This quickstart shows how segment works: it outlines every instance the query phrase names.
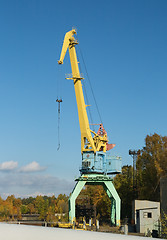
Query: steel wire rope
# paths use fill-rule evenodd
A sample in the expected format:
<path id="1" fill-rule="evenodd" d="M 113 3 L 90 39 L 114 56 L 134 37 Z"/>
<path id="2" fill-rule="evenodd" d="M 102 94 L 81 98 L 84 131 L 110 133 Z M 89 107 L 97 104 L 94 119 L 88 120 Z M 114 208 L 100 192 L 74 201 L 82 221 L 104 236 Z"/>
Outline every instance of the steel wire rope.
<path id="1" fill-rule="evenodd" d="M 99 110 L 97 102 L 95 96 L 91 82 L 89 76 L 86 65 L 84 59 L 80 46 L 79 49 L 80 53 L 84 66 L 87 77 L 90 87 L 92 94 L 95 104 L 99 117 L 101 124 L 103 124 L 102 118 Z"/>
<path id="2" fill-rule="evenodd" d="M 88 106 L 90 106 L 87 92 L 84 80 L 82 81 L 85 95 L 86 101 Z M 93 120 L 90 107 L 88 107 L 88 111 L 90 118 L 92 124 L 93 124 Z M 78 60 L 79 68 L 82 74 L 82 70 L 80 62 L 78 52 L 77 55 Z M 93 127 L 93 131 L 95 131 L 94 126 Z M 76 47 L 76 51 L 77 53 L 77 49 Z"/>
<path id="3" fill-rule="evenodd" d="M 60 73 L 60 66 L 57 65 L 58 71 L 55 72 L 59 73 L 57 75 L 56 83 L 57 81 L 57 98 L 56 102 L 58 103 L 58 126 L 57 124 L 58 130 L 58 143 L 57 152 L 60 148 L 60 103 L 62 102 L 61 89 Z"/>

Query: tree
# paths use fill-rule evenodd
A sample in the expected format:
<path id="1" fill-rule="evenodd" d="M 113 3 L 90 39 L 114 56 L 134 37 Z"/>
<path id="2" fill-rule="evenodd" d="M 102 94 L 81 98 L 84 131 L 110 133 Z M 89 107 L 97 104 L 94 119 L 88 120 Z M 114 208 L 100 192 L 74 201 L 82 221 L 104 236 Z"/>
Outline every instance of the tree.
<path id="1" fill-rule="evenodd" d="M 116 175 L 113 182 L 116 189 L 121 199 L 121 218 L 123 219 L 126 217 L 131 218 L 132 206 L 132 202 L 134 199 L 133 179 L 133 170 L 132 166 L 128 166 L 128 165 L 122 167 L 122 173 L 118 175 Z"/>
<path id="2" fill-rule="evenodd" d="M 67 213 L 68 211 L 68 198 L 65 194 L 63 195 L 61 194 L 57 197 L 56 202 L 56 208 L 58 213 Z"/>
<path id="3" fill-rule="evenodd" d="M 17 198 L 14 198 L 13 203 L 13 205 L 15 209 L 17 216 L 18 219 L 21 219 L 21 208 L 22 202 L 20 198 L 16 199 Z"/>
<path id="4" fill-rule="evenodd" d="M 22 200 L 22 204 L 27 205 L 31 203 L 32 205 L 34 203 L 35 199 L 36 198 L 30 197 L 28 198 L 23 198 Z"/>
<path id="5" fill-rule="evenodd" d="M 164 239 L 167 239 L 167 214 L 163 213 L 162 212 L 160 220 L 161 222 L 161 231 L 162 229 L 161 234 Z"/>
<path id="6" fill-rule="evenodd" d="M 36 210 L 35 207 L 33 203 L 30 203 L 27 205 L 28 213 L 33 214 L 37 211 Z"/>
<path id="7" fill-rule="evenodd" d="M 28 207 L 25 205 L 21 205 L 21 214 L 27 214 L 28 212 Z"/>
<path id="8" fill-rule="evenodd" d="M 48 209 L 46 219 L 47 222 L 51 221 L 49 222 L 52 222 L 54 220 L 55 216 L 55 209 L 51 206 L 49 206 Z"/>
<path id="9" fill-rule="evenodd" d="M 111 215 L 111 201 L 108 196 L 106 192 L 102 186 L 98 186 L 98 188 L 95 194 L 95 197 L 94 202 L 97 210 L 95 211 L 97 211 L 96 216 L 97 214 L 97 218 L 99 218 L 101 222 L 103 222 L 110 223 Z M 97 198 L 96 196 L 97 194 Z"/>
<path id="10" fill-rule="evenodd" d="M 89 208 L 93 209 L 94 214 L 94 221 L 98 215 L 99 220 L 102 222 L 110 222 L 111 208 L 111 202 L 103 187 L 103 186 L 98 185 L 94 185 L 90 186 L 91 185 L 86 185 L 79 195 L 76 201 L 77 206 L 83 206 L 81 207 Z M 92 214 L 91 210 L 88 214 Z M 84 216 L 87 217 L 91 217 L 89 216 Z"/>
<path id="11" fill-rule="evenodd" d="M 8 218 L 10 216 L 12 216 L 12 220 L 14 220 L 14 215 L 17 214 L 16 209 L 14 206 L 14 204 L 15 196 L 14 195 L 8 196 L 6 200 L 6 208 L 8 212 L 7 216 L 8 214 Z"/>
<path id="12" fill-rule="evenodd" d="M 163 137 L 155 133 L 152 135 L 147 135 L 145 139 L 145 148 L 144 146 L 142 150 L 140 155 L 137 161 L 137 173 L 138 193 L 138 198 L 141 199 L 156 201 L 160 201 L 160 178 L 165 175 L 167 174 L 167 136 Z"/>
<path id="13" fill-rule="evenodd" d="M 35 205 L 36 210 L 39 215 L 40 213 L 39 219 L 45 219 L 46 214 L 45 203 L 45 202 L 42 196 L 37 196 L 34 203 Z"/>
<path id="14" fill-rule="evenodd" d="M 121 199 L 122 207 L 122 218 L 126 217 L 131 218 L 132 202 L 134 199 L 145 200 L 160 201 L 160 178 L 167 174 L 167 136 L 163 137 L 155 133 L 152 135 L 147 135 L 145 139 L 145 145 L 141 151 L 141 155 L 138 158 L 136 164 L 136 170 L 134 171 L 135 183 L 135 189 L 133 186 L 133 170 L 132 166 L 123 166 L 121 174 L 117 175 L 114 179 L 114 184 L 117 191 Z"/>

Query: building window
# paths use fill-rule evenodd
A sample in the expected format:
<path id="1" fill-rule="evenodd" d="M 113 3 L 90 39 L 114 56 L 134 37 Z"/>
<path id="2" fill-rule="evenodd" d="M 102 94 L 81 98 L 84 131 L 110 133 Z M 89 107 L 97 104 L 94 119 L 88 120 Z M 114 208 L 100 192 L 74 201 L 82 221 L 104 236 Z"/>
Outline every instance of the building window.
<path id="1" fill-rule="evenodd" d="M 147 212 L 143 212 L 143 218 L 147 218 L 148 217 Z"/>
<path id="2" fill-rule="evenodd" d="M 143 218 L 152 218 L 152 212 L 143 212 Z"/>

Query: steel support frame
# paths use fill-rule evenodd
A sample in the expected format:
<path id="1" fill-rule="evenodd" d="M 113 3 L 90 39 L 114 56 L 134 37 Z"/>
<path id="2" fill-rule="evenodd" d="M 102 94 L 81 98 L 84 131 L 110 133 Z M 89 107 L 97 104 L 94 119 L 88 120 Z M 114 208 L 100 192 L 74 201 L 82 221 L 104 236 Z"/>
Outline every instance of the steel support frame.
<path id="1" fill-rule="evenodd" d="M 75 222 L 75 201 L 81 191 L 85 185 L 102 185 L 107 194 L 111 201 L 111 224 L 115 225 L 116 226 L 120 226 L 120 217 L 121 205 L 121 201 L 119 196 L 112 182 L 112 179 L 109 177 L 105 175 L 101 174 L 83 174 L 77 179 L 76 180 L 77 182 L 74 188 L 70 197 L 69 198 L 69 222 L 73 223 L 74 220 Z"/>

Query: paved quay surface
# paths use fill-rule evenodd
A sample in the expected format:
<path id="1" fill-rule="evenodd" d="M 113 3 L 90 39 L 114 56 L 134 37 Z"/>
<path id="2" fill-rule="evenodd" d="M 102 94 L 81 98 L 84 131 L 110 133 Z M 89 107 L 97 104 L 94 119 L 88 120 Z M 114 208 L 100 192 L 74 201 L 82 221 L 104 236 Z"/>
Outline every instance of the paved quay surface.
<path id="1" fill-rule="evenodd" d="M 22 240 L 20 239 L 27 240 L 38 240 L 36 239 L 45 240 L 53 240 L 57 239 L 63 240 L 67 239 L 74 240 L 105 240 L 121 240 L 125 239 L 134 240 L 143 240 L 150 239 L 145 237 L 126 235 L 110 233 L 95 232 L 91 231 L 75 230 L 69 229 L 53 228 L 37 226 L 30 226 L 15 224 L 0 223 L 0 239 L 3 240 Z"/>

